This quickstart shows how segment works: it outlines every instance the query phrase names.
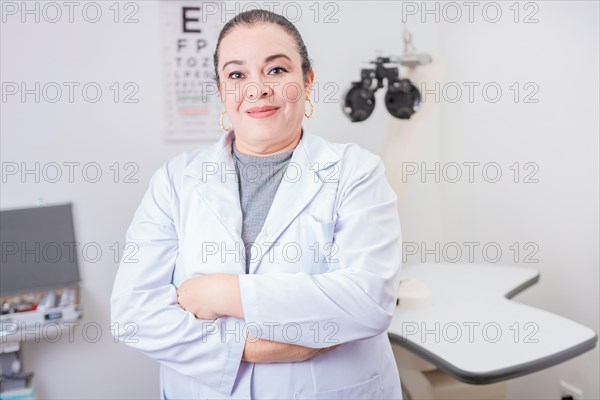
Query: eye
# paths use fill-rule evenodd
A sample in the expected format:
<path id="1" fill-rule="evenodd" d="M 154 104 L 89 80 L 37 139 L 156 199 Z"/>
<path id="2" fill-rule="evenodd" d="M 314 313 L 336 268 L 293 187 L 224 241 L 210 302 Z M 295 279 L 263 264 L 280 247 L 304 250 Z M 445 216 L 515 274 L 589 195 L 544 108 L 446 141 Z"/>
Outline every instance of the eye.
<path id="1" fill-rule="evenodd" d="M 285 68 L 281 67 L 274 67 L 274 68 L 270 70 L 272 71 L 277 70 L 281 70 L 283 72 L 287 72 L 287 70 Z"/>
<path id="2" fill-rule="evenodd" d="M 233 72 L 232 72 L 227 76 L 231 79 L 240 79 L 238 78 L 231 77 L 236 74 L 243 75 L 239 72 L 235 71 Z"/>

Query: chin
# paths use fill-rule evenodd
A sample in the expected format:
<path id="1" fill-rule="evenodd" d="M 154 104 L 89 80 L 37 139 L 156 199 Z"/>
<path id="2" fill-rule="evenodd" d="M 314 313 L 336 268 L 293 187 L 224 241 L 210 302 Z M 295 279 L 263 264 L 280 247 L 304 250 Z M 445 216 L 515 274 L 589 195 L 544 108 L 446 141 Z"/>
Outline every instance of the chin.
<path id="1" fill-rule="evenodd" d="M 254 127 L 253 129 L 249 130 L 249 133 L 245 136 L 249 139 L 257 141 L 267 141 L 272 140 L 277 138 L 281 135 L 281 131 L 274 128 L 269 128 L 263 129 Z"/>

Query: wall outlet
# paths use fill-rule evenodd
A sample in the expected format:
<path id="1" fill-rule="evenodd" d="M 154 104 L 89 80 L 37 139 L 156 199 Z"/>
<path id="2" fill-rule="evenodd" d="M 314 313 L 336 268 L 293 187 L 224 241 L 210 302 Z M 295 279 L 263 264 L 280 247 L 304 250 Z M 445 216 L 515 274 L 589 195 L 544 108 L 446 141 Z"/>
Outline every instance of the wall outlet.
<path id="1" fill-rule="evenodd" d="M 560 394 L 561 398 L 569 396 L 571 396 L 573 400 L 583 400 L 583 394 L 582 390 L 564 381 L 560 381 Z"/>

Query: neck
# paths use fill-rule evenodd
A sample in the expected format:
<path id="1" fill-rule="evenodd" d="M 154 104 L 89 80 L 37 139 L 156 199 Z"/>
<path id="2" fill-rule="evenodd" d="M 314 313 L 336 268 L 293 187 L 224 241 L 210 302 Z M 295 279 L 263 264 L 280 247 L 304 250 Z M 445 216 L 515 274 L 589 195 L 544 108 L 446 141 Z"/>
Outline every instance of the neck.
<path id="1" fill-rule="evenodd" d="M 261 147 L 255 147 L 247 146 L 242 139 L 234 136 L 234 144 L 238 152 L 254 156 L 268 156 L 292 150 L 297 146 L 302 137 L 303 133 L 303 129 L 302 129 L 288 141 L 284 143 L 278 143 Z"/>

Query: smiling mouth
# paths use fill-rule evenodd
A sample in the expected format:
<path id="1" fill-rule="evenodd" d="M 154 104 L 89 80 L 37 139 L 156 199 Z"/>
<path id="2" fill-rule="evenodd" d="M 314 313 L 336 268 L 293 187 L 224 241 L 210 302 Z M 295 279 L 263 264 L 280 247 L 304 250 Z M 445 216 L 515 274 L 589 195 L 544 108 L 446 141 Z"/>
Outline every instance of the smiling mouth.
<path id="1" fill-rule="evenodd" d="M 279 109 L 280 108 L 267 107 L 269 108 L 266 108 L 254 111 L 248 111 L 247 113 L 250 117 L 255 118 L 265 118 L 270 116 L 276 113 Z"/>

